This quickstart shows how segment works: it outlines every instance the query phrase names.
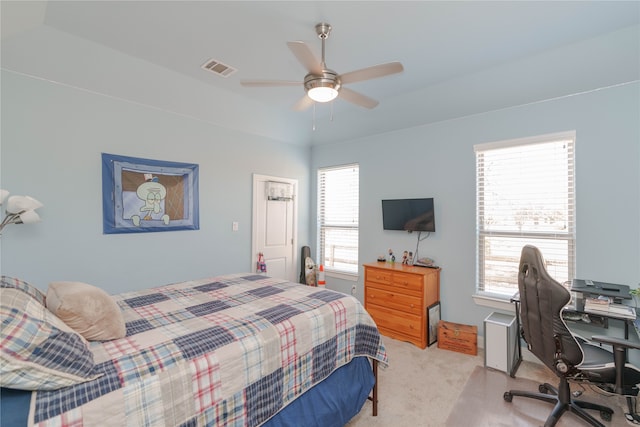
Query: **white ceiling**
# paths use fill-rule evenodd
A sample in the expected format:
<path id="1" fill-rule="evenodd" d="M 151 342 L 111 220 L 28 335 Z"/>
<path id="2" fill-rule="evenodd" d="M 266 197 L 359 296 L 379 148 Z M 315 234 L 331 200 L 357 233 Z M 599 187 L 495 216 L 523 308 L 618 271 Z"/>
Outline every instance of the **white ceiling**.
<path id="1" fill-rule="evenodd" d="M 640 79 L 640 2 L 534 1 L 407 2 L 391 1 L 286 1 L 78 1 L 14 2 L 2 0 L 2 68 L 10 72 L 32 75 L 74 87 L 152 106 L 291 143 L 314 144 L 334 142 L 544 100 Z M 348 86 L 381 102 L 373 111 L 338 100 L 333 103 L 333 121 L 329 121 L 331 106 L 319 104 L 316 110 L 316 131 L 312 130 L 313 109 L 296 113 L 290 108 L 303 94 L 302 87 L 242 88 L 240 79 L 302 80 L 306 72 L 287 48 L 286 41 L 305 40 L 320 58 L 320 43 L 313 26 L 326 21 L 334 27 L 326 46 L 326 66 L 342 73 L 390 61 L 402 61 L 405 72 Z M 199 66 L 212 57 L 239 70 L 226 79 L 202 70 Z"/>

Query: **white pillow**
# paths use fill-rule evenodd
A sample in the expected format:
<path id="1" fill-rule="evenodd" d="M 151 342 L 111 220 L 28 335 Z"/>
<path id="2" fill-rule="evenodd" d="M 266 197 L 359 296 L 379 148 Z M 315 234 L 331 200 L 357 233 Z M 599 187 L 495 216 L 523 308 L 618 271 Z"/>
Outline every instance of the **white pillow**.
<path id="1" fill-rule="evenodd" d="M 126 327 L 122 313 L 116 302 L 104 290 L 85 283 L 60 281 L 50 283 L 47 291 L 46 305 L 49 310 L 74 330 L 79 333 L 86 339 L 92 341 L 106 341 L 121 338 L 126 335 Z"/>

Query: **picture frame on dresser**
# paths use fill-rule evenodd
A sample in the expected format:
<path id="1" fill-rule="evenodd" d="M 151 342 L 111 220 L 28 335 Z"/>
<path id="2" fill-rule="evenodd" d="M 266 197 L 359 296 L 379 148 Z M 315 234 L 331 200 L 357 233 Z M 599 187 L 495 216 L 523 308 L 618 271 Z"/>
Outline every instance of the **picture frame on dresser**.
<path id="1" fill-rule="evenodd" d="M 437 342 L 438 328 L 438 324 L 441 319 L 440 301 L 438 301 L 427 308 L 427 345 L 430 346 Z"/>

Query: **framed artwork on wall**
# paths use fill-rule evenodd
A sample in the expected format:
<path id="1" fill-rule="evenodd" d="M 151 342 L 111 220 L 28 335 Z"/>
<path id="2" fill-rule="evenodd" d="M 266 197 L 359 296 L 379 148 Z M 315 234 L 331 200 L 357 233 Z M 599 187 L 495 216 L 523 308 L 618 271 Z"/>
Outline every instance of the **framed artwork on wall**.
<path id="1" fill-rule="evenodd" d="M 440 302 L 437 302 L 427 308 L 427 343 L 429 347 L 437 341 L 438 324 L 441 319 Z"/>
<path id="2" fill-rule="evenodd" d="M 172 162 L 115 155 L 102 153 L 103 234 L 154 232 L 199 229 L 198 168 L 198 164 Z"/>

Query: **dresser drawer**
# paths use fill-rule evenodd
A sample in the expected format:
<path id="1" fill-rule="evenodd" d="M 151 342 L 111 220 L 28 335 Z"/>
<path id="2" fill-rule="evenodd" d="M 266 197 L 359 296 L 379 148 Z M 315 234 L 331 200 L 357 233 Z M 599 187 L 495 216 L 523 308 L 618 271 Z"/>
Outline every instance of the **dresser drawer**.
<path id="1" fill-rule="evenodd" d="M 407 313 L 401 312 L 383 307 L 378 306 L 368 305 L 367 310 L 381 330 L 388 330 L 410 336 L 419 339 L 421 338 L 421 325 L 422 327 L 421 317 Z"/>
<path id="2" fill-rule="evenodd" d="M 367 268 L 365 271 L 365 281 L 375 282 L 383 284 L 392 285 L 393 282 L 392 277 L 392 272 L 387 270 L 379 269 Z"/>
<path id="3" fill-rule="evenodd" d="M 423 276 L 412 274 L 402 273 L 398 272 L 394 272 L 393 279 L 393 285 L 399 288 L 415 292 L 422 292 L 423 288 Z"/>
<path id="4" fill-rule="evenodd" d="M 413 314 L 419 316 L 422 314 L 421 298 L 395 291 L 390 291 L 373 287 L 368 287 L 366 291 L 366 305 L 372 304 L 380 306 L 387 307 Z"/>

